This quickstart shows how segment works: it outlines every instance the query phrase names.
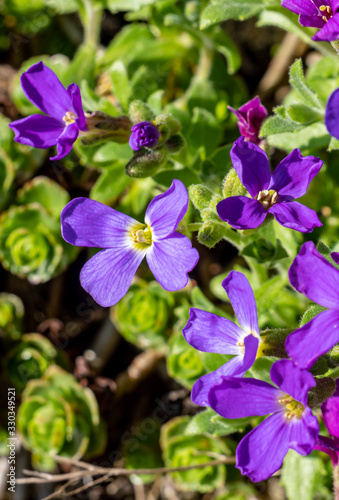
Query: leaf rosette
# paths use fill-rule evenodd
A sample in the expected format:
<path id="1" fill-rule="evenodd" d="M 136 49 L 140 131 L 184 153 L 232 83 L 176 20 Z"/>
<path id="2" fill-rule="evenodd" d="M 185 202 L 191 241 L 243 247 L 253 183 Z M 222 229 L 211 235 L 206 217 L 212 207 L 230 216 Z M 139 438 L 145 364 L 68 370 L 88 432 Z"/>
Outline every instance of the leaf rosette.
<path id="1" fill-rule="evenodd" d="M 166 349 L 167 344 L 167 340 L 169 336 L 171 315 L 174 305 L 174 299 L 172 295 L 164 290 L 157 282 L 153 282 L 149 283 L 141 281 L 132 286 L 130 290 L 126 295 L 116 306 L 112 308 L 111 316 L 117 328 L 126 340 L 136 345 L 142 349 L 152 348 L 153 349 Z"/>
<path id="2" fill-rule="evenodd" d="M 25 448 L 32 452 L 32 463 L 35 468 L 43 470 L 52 470 L 55 466 L 54 456 L 58 455 L 75 459 L 88 458 L 102 453 L 106 443 L 106 432 L 105 427 L 100 417 L 98 404 L 92 391 L 88 388 L 82 387 L 72 375 L 55 365 L 50 365 L 41 379 L 31 380 L 27 385 L 22 395 L 22 403 L 18 412 L 17 423 Z"/>
<path id="3" fill-rule="evenodd" d="M 24 306 L 20 298 L 13 294 L 5 293 L 0 293 L 0 335 L 6 340 L 17 340 L 21 338 L 23 328 Z"/>
<path id="4" fill-rule="evenodd" d="M 65 258 L 64 245 L 61 238 L 59 222 L 55 219 L 38 203 L 28 203 L 30 204 L 19 206 L 12 206 L 8 211 L 3 213 L 0 219 L 0 260 L 4 268 L 16 275 L 22 278 L 26 278 L 30 282 L 34 284 L 42 283 L 47 281 L 53 277 L 64 268 L 67 263 Z"/>
<path id="5" fill-rule="evenodd" d="M 29 380 L 40 378 L 51 364 L 57 364 L 66 367 L 65 359 L 62 355 L 45 336 L 35 333 L 23 335 L 20 343 L 10 350 L 6 356 L 6 370 L 13 385 L 20 390 L 24 389 Z"/>
<path id="6" fill-rule="evenodd" d="M 188 415 L 174 418 L 162 426 L 160 442 L 163 453 L 164 460 L 167 467 L 181 467 L 210 462 L 215 458 L 215 454 L 225 455 L 229 455 L 230 451 L 222 439 L 208 435 L 185 436 L 184 432 L 191 419 Z M 226 478 L 226 469 L 224 465 L 218 466 L 208 466 L 204 468 L 172 473 L 172 478 L 179 489 L 183 491 L 197 491 L 201 493 L 209 492 L 222 487 Z"/>

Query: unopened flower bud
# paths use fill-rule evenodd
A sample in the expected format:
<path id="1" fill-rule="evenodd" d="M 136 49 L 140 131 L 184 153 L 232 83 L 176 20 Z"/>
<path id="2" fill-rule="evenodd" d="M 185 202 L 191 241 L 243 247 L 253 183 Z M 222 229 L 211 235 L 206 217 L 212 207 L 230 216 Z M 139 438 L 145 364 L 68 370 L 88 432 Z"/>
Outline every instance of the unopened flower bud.
<path id="1" fill-rule="evenodd" d="M 129 116 L 132 122 L 135 123 L 139 123 L 145 121 L 153 121 L 155 117 L 154 113 L 151 110 L 147 104 L 140 100 L 135 100 L 130 103 L 129 108 Z"/>
<path id="2" fill-rule="evenodd" d="M 198 241 L 209 248 L 213 248 L 219 241 L 221 241 L 224 236 L 225 232 L 225 225 L 221 223 L 216 221 L 208 220 L 202 226 L 199 231 L 198 236 Z"/>
<path id="3" fill-rule="evenodd" d="M 133 157 L 127 164 L 125 168 L 126 174 L 131 177 L 136 177 L 141 178 L 153 176 L 160 168 L 166 164 L 168 155 L 164 147 L 160 149 L 150 150 L 143 149 L 137 152 Z"/>
<path id="4" fill-rule="evenodd" d="M 196 184 L 194 185 L 190 185 L 188 189 L 189 197 L 192 202 L 194 205 L 199 211 L 207 207 L 211 201 L 212 195 L 211 191 L 203 185 L 201 184 Z"/>
<path id="5" fill-rule="evenodd" d="M 169 153 L 173 154 L 178 152 L 185 146 L 186 142 L 183 136 L 179 133 L 170 137 L 165 143 L 166 148 L 169 152 Z"/>
<path id="6" fill-rule="evenodd" d="M 130 147 L 135 151 L 139 151 L 143 147 L 151 148 L 156 146 L 158 142 L 160 137 L 160 133 L 158 129 L 152 122 L 148 121 L 144 121 L 134 125 L 131 130 L 129 142 Z"/>
<path id="7" fill-rule="evenodd" d="M 246 194 L 246 189 L 241 182 L 234 168 L 232 168 L 223 180 L 222 191 L 224 198 L 227 198 L 233 196 L 241 196 Z"/>

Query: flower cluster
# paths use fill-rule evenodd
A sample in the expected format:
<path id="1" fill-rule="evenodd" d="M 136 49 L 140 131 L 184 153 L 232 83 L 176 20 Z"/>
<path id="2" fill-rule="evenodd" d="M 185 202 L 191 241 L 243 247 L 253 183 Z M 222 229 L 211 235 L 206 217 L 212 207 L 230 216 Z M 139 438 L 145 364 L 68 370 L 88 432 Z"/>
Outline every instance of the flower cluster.
<path id="1" fill-rule="evenodd" d="M 136 177 L 154 176 L 161 170 L 156 179 L 160 193 L 148 205 L 143 222 L 90 198 L 81 197 L 62 201 L 61 228 L 63 239 L 73 246 L 100 249 L 82 268 L 80 278 L 81 286 L 103 307 L 113 306 L 126 296 L 112 314 L 123 335 L 139 347 L 151 346 L 162 350 L 168 321 L 167 312 L 175 308 L 175 300 L 163 291 L 178 291 L 187 286 L 190 273 L 199 261 L 199 254 L 185 234 L 189 226 L 181 223 L 188 209 L 189 199 L 185 184 L 176 178 L 166 191 L 162 192 L 161 181 L 170 153 L 178 153 L 185 144 L 179 121 L 170 115 L 142 118 L 138 103 L 138 122 L 132 115 L 113 118 L 100 112 L 84 113 L 79 87 L 74 83 L 65 89 L 53 71 L 39 61 L 21 75 L 21 83 L 25 96 L 42 112 L 10 123 L 17 142 L 43 149 L 56 145 L 57 153 L 51 160 L 58 160 L 68 154 L 77 138 L 85 135 L 90 142 L 96 134 L 100 141 L 108 130 L 116 132 L 116 142 L 128 143 L 134 154 L 126 167 L 127 174 Z M 210 408 L 226 419 L 269 416 L 240 440 L 236 453 L 236 466 L 254 481 L 265 480 L 279 469 L 289 448 L 307 456 L 315 449 L 327 452 L 336 467 L 339 463 L 339 389 L 318 401 L 330 437 L 320 436 L 318 418 L 311 412 L 319 380 L 311 370 L 315 362 L 339 343 L 339 282 L 339 253 L 324 257 L 311 241 L 305 242 L 289 268 L 290 285 L 308 298 L 325 309 L 292 333 L 290 329 L 283 338 L 281 359 L 272 363 L 270 371 L 271 383 L 246 376 L 255 373 L 256 360 L 271 346 L 264 331 L 260 333 L 255 294 L 245 274 L 231 270 L 222 283 L 238 322 L 197 307 L 190 308 L 188 323 L 180 332 L 188 317 L 177 328 L 182 345 L 174 354 L 182 353 L 188 343 L 195 356 L 192 366 L 187 363 L 193 402 Z M 233 144 L 230 154 L 233 166 L 223 186 L 223 200 L 219 192 L 212 193 L 209 185 L 196 185 L 190 195 L 203 220 L 200 226 L 213 244 L 230 234 L 244 237 L 226 226 L 224 221 L 237 230 L 255 229 L 274 218 L 283 227 L 307 234 L 322 225 L 315 211 L 296 201 L 306 194 L 310 183 L 322 167 L 324 161 L 314 156 L 304 156 L 296 148 L 272 171 L 259 131 L 268 112 L 257 96 L 238 109 L 229 108 L 237 117 L 241 137 Z M 10 270 L 37 283 L 45 281 L 63 268 L 64 250 L 59 241 L 59 209 L 55 213 L 49 196 L 41 196 L 41 191 L 34 189 L 25 201 L 26 205 L 9 211 L 0 219 L 0 258 Z M 51 368 L 48 362 L 58 354 L 32 335 L 22 339 L 27 343 L 11 351 L 12 366 L 24 363 L 43 376 L 45 391 L 42 398 L 39 384 L 31 382 L 24 393 L 25 401 L 19 417 L 19 426 L 26 442 L 32 447 L 31 439 L 37 441 L 38 457 L 42 462 L 46 427 L 40 432 L 37 426 L 48 394 L 62 395 L 73 412 L 74 401 L 84 399 L 81 389 L 59 369 Z M 338 0 L 283 1 L 281 5 L 299 14 L 301 25 L 321 28 L 313 40 L 334 40 L 339 37 Z M 325 119 L 328 131 L 339 140 L 339 89 L 329 97 Z M 181 431 L 186 427 L 188 417 L 183 417 L 177 436 L 167 436 L 171 445 L 178 442 L 178 447 L 170 450 L 167 458 L 175 463 L 182 459 L 182 445 L 186 440 Z M 158 283 L 135 286 L 127 293 L 138 269 L 144 258 Z M 220 366 L 209 372 L 193 349 L 206 353 L 232 356 Z M 100 432 L 100 420 L 95 412 L 90 418 L 86 438 L 89 444 Z M 205 452 L 205 446 L 214 446 L 216 452 L 225 450 L 216 439 L 198 439 L 199 449 Z M 32 195 L 44 199 L 46 212 L 42 212 L 39 204 L 32 204 Z M 59 439 L 56 452 L 65 452 L 66 441 L 75 437 Z M 72 399 L 60 385 L 59 379 L 72 387 Z M 6 298 L 6 316 L 12 316 L 13 308 Z M 27 365 L 26 352 L 33 352 L 35 361 Z M 57 405 L 49 402 L 51 415 L 58 413 Z M 200 486 L 200 492 L 210 491 L 210 486 Z M 79 457 L 85 452 L 74 447 Z M 85 411 L 90 402 L 84 398 Z M 203 165 L 208 170 L 209 158 Z M 34 223 L 39 231 L 33 232 Z"/>

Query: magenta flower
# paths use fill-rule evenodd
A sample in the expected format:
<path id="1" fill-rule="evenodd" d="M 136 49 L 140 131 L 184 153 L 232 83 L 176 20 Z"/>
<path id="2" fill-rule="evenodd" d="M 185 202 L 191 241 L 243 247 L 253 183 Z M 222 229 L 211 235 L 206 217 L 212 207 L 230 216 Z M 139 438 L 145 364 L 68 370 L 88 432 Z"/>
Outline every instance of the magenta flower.
<path id="1" fill-rule="evenodd" d="M 49 159 L 58 161 L 69 153 L 80 131 L 86 131 L 86 121 L 83 109 L 79 87 L 74 82 L 65 89 L 54 72 L 41 62 L 30 67 L 20 78 L 23 91 L 29 100 L 46 115 L 35 114 L 8 124 L 15 134 L 15 141 L 20 143 L 38 148 L 46 149 L 56 145 L 57 149 L 57 155 Z"/>
<path id="2" fill-rule="evenodd" d="M 252 198 L 244 196 L 232 196 L 221 201 L 216 207 L 220 218 L 228 223 L 236 229 L 252 229 L 258 227 L 264 220 L 268 214 L 272 214 L 279 223 L 284 226 L 300 232 L 311 232 L 314 228 L 322 225 L 315 212 L 311 209 L 293 200 L 304 195 L 310 182 L 319 171 L 323 163 L 320 159 L 312 156 L 303 157 L 298 149 L 293 150 L 277 167 L 272 174 L 266 153 L 258 146 L 245 140 L 241 136 L 234 144 L 230 153 L 233 165 L 240 180 L 247 190 Z"/>
<path id="3" fill-rule="evenodd" d="M 80 276 L 81 285 L 101 306 L 106 307 L 116 304 L 127 292 L 136 271 L 145 256 L 149 266 L 156 279 L 166 290 L 175 291 L 184 288 L 188 282 L 188 272 L 194 268 L 199 258 L 197 250 L 193 248 L 188 237 L 175 231 L 188 208 L 188 196 L 186 188 L 180 180 L 174 180 L 170 188 L 164 193 L 155 197 L 147 207 L 144 224 L 99 202 L 85 198 L 77 198 L 68 203 L 61 213 L 62 235 L 65 240 L 72 245 L 105 248 L 90 259 L 82 269 Z"/>
<path id="4" fill-rule="evenodd" d="M 333 346 L 339 342 L 339 270 L 329 263 L 317 250 L 313 242 L 309 241 L 303 244 L 299 253 L 294 260 L 289 271 L 290 284 L 299 292 L 305 295 L 311 300 L 329 309 L 320 313 L 307 323 L 289 335 L 285 342 L 285 347 L 288 354 L 300 368 L 310 368 L 319 357 L 329 351 Z M 332 254 L 333 258 L 337 258 L 337 254 Z"/>
<path id="5" fill-rule="evenodd" d="M 339 139 L 339 89 L 336 89 L 330 96 L 327 102 L 325 116 L 325 124 L 328 131 L 331 135 L 337 139 Z"/>
<path id="6" fill-rule="evenodd" d="M 259 97 L 255 97 L 255 98 L 246 103 L 237 110 L 228 105 L 228 108 L 238 117 L 238 125 L 240 133 L 247 141 L 257 144 L 260 144 L 261 140 L 259 137 L 259 133 L 261 125 L 264 120 L 268 114 L 266 108 L 262 105 Z"/>
<path id="7" fill-rule="evenodd" d="M 256 304 L 253 292 L 247 279 L 241 272 L 232 271 L 222 284 L 230 300 L 241 327 L 227 319 L 199 309 L 191 308 L 189 321 L 182 332 L 186 340 L 193 348 L 206 352 L 235 355 L 231 360 L 212 373 L 205 375 L 196 381 L 192 389 L 191 397 L 193 402 L 202 406 L 208 406 L 208 391 L 219 382 L 223 376 L 242 376 L 253 364 L 256 358 L 258 347 L 261 340 L 259 332 Z"/>
<path id="8" fill-rule="evenodd" d="M 131 128 L 132 133 L 129 140 L 129 144 L 131 148 L 135 151 L 139 151 L 142 147 L 146 147 L 151 148 L 157 145 L 158 141 L 160 137 L 160 133 L 158 129 L 152 122 L 148 121 L 138 123 Z"/>
<path id="9" fill-rule="evenodd" d="M 320 28 L 320 30 L 311 38 L 316 41 L 333 41 L 339 39 L 339 17 L 338 12 L 339 4 L 339 0 L 282 0 L 282 6 L 299 15 L 299 21 L 302 26 Z"/>
<path id="10" fill-rule="evenodd" d="M 339 466 L 339 382 L 337 379 L 336 386 L 336 390 L 328 400 L 321 405 L 321 408 L 323 419 L 328 431 L 332 438 L 319 435 L 315 448 L 328 454 L 332 461 L 333 467 Z"/>
<path id="11" fill-rule="evenodd" d="M 236 451 L 236 467 L 253 481 L 257 482 L 267 479 L 281 467 L 283 460 L 289 449 L 293 449 L 302 455 L 307 455 L 314 449 L 319 432 L 319 425 L 317 419 L 307 405 L 307 392 L 316 385 L 315 379 L 307 370 L 303 370 L 294 365 L 291 360 L 279 360 L 272 365 L 270 374 L 272 381 L 277 387 L 263 381 L 247 378 L 225 377 L 220 384 L 213 387 L 209 393 L 209 405 L 224 418 L 233 419 L 271 414 L 267 418 L 240 441 Z"/>

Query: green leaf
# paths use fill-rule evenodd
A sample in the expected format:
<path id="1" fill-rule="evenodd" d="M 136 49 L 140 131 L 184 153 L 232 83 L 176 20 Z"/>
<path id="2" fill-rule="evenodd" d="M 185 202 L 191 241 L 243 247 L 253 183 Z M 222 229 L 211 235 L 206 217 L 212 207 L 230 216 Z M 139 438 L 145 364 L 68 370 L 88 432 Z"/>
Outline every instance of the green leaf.
<path id="1" fill-rule="evenodd" d="M 248 371 L 248 376 L 252 377 L 256 379 L 262 380 L 268 383 L 273 384 L 270 375 L 270 370 L 275 361 L 279 358 L 270 357 L 266 357 L 261 357 L 257 359 L 253 365 Z"/>
<path id="2" fill-rule="evenodd" d="M 105 204 L 113 204 L 119 197 L 128 185 L 129 186 L 132 182 L 131 178 L 126 175 L 124 165 L 118 162 L 114 165 L 104 170 L 104 171 L 98 179 L 91 190 L 90 194 L 90 198 Z"/>
<path id="3" fill-rule="evenodd" d="M 221 141 L 222 135 L 222 131 L 213 114 L 202 108 L 194 108 L 191 122 L 191 126 L 186 137 L 190 148 L 195 153 L 199 148 L 203 147 L 206 155 L 207 156 L 214 152 L 214 151 Z"/>
<path id="4" fill-rule="evenodd" d="M 67 191 L 54 181 L 49 178 L 42 176 L 38 176 L 25 184 L 17 193 L 17 202 L 22 205 L 34 202 L 38 202 L 53 216 L 58 219 L 62 210 L 69 201 L 70 197 Z"/>
<path id="5" fill-rule="evenodd" d="M 322 312 L 326 310 L 326 308 L 317 304 L 314 304 L 309 307 L 305 312 L 300 322 L 299 328 L 300 327 L 301 327 L 310 321 L 315 317 Z"/>
<path id="6" fill-rule="evenodd" d="M 200 25 L 201 29 L 205 29 L 212 25 L 229 19 L 233 19 L 242 21 L 258 14 L 265 8 L 265 2 L 256 0 L 244 0 L 240 1 L 232 0 L 214 0 L 212 4 L 209 5 L 203 10 L 200 21 Z"/>
<path id="7" fill-rule="evenodd" d="M 294 500 L 297 498 L 304 500 L 312 500 L 320 494 L 326 483 L 327 473 L 324 463 L 320 458 L 312 456 L 300 456 L 297 452 L 290 450 L 284 460 L 281 482 L 285 486 L 288 500 Z"/>
<path id="8" fill-rule="evenodd" d="M 323 113 L 324 108 L 317 96 L 307 83 L 304 76 L 302 63 L 301 59 L 297 59 L 290 69 L 289 80 L 291 86 L 298 92 L 301 99 L 307 106 L 311 106 Z"/>
<path id="9" fill-rule="evenodd" d="M 293 133 L 282 133 L 271 135 L 267 138 L 269 145 L 276 147 L 285 151 L 289 152 L 298 147 L 301 151 L 310 149 L 327 148 L 330 140 L 330 137 L 324 123 L 317 122 L 307 126 L 300 125 L 301 129 L 296 131 Z"/>
<path id="10" fill-rule="evenodd" d="M 265 120 L 261 128 L 260 133 L 260 137 L 265 137 L 270 136 L 275 134 L 290 133 L 295 132 L 302 129 L 302 125 L 295 123 L 288 119 L 283 118 L 280 116 L 271 116 Z"/>
<path id="11" fill-rule="evenodd" d="M 156 2 L 156 0 L 107 0 L 107 8 L 113 12 L 121 10 L 122 11 L 137 11 L 146 5 L 150 5 Z"/>
<path id="12" fill-rule="evenodd" d="M 131 95 L 131 87 L 129 81 L 126 67 L 122 61 L 117 61 L 113 63 L 113 64 L 109 72 L 113 85 L 113 89 L 116 96 L 120 102 L 123 109 L 128 111 L 128 106 Z"/>
<path id="13" fill-rule="evenodd" d="M 339 150 L 339 140 L 333 137 L 331 137 L 330 142 L 328 147 L 328 151 L 332 151 Z"/>
<path id="14" fill-rule="evenodd" d="M 192 417 L 185 430 L 185 435 L 190 436 L 200 434 L 208 434 L 216 436 L 225 436 L 237 432 L 242 432 L 245 428 L 253 419 L 253 417 L 236 419 L 226 419 L 217 414 L 213 409 L 209 408 Z"/>
<path id="15" fill-rule="evenodd" d="M 214 36 L 214 41 L 217 52 L 218 51 L 226 57 L 228 73 L 232 75 L 237 72 L 241 65 L 241 56 L 239 50 L 237 46 L 229 36 L 222 30 L 218 30 Z"/>
<path id="16" fill-rule="evenodd" d="M 324 117 L 324 112 L 306 105 L 302 103 L 294 103 L 296 104 L 287 105 L 286 110 L 287 116 L 292 120 L 298 123 L 309 123 L 314 121 L 319 120 L 323 121 Z"/>

